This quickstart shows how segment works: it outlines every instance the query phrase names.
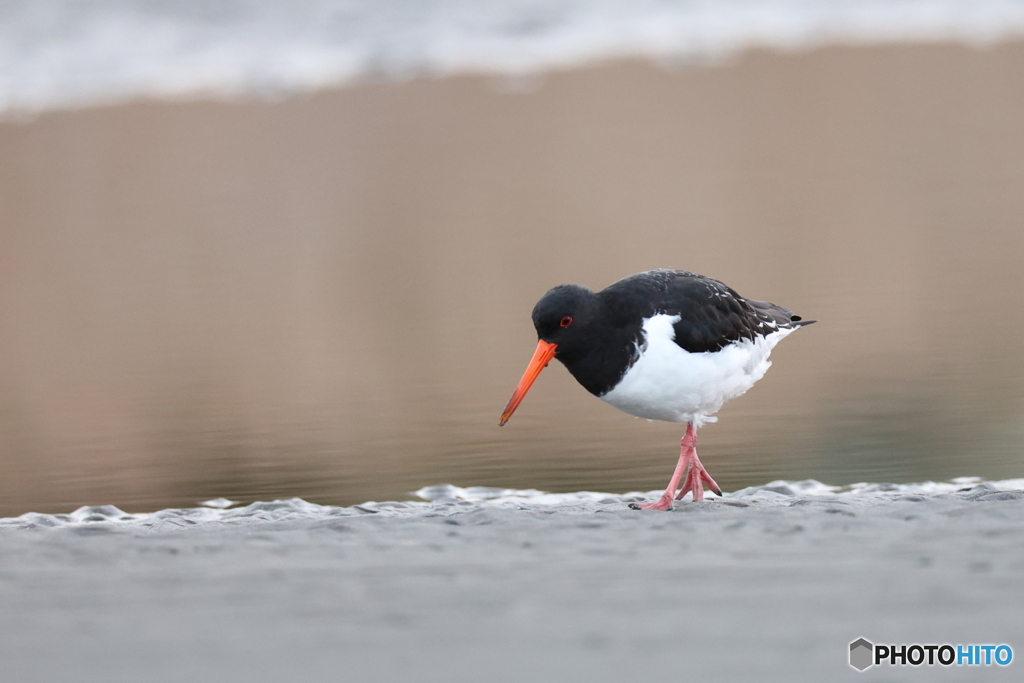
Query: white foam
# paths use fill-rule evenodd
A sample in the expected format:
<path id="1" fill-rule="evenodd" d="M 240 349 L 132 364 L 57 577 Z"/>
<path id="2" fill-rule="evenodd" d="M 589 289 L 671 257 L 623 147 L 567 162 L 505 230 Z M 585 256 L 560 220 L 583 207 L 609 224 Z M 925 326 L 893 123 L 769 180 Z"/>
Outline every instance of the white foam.
<path id="1" fill-rule="evenodd" d="M 483 72 L 515 76 L 625 56 L 645 56 L 668 62 L 717 60 L 754 45 L 795 51 L 825 44 L 952 40 L 983 44 L 1024 35 L 1024 0 L 1013 0 L 499 0 L 491 3 L 474 0 L 323 0 L 220 2 L 186 0 L 170 3 L 117 0 L 0 0 L 0 112 L 30 112 L 143 98 L 189 97 L 199 94 L 221 97 L 268 96 L 333 86 L 368 77 L 401 78 L 419 74 L 443 75 L 464 72 Z"/>
<path id="2" fill-rule="evenodd" d="M 82 507 L 68 514 L 27 513 L 18 517 L 0 519 L 0 528 L 30 529 L 72 527 L 128 528 L 161 531 L 193 527 L 230 526 L 303 520 L 312 521 L 370 515 L 386 517 L 449 516 L 483 508 L 500 508 L 549 513 L 590 514 L 597 512 L 628 512 L 628 504 L 658 498 L 662 492 L 614 494 L 594 492 L 550 493 L 534 489 L 521 490 L 484 487 L 461 487 L 446 484 L 422 488 L 414 494 L 420 501 L 369 502 L 349 507 L 323 506 L 295 498 L 231 508 L 232 501 L 217 499 L 193 508 L 169 509 L 151 513 L 127 513 L 112 505 Z M 1020 497 L 1024 492 L 1024 479 L 985 482 L 976 477 L 960 477 L 947 482 L 929 482 L 906 484 L 882 484 L 860 483 L 844 487 L 832 486 L 813 480 L 791 482 L 779 480 L 762 486 L 745 488 L 719 498 L 711 494 L 702 505 L 733 504 L 775 507 L 796 505 L 810 501 L 839 501 L 865 506 L 882 504 L 886 501 L 911 500 L 956 496 L 969 500 L 997 500 L 1007 496 Z"/>

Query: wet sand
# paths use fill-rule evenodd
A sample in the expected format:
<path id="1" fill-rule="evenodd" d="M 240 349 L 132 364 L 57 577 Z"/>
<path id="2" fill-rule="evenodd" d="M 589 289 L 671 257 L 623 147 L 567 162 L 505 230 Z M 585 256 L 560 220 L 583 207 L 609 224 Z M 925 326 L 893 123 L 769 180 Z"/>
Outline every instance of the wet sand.
<path id="1" fill-rule="evenodd" d="M 860 636 L 876 643 L 1007 643 L 1020 653 L 1019 605 L 1024 596 L 1024 481 L 1011 490 L 1000 484 L 967 485 L 950 493 L 875 490 L 852 495 L 810 495 L 795 484 L 777 483 L 663 513 L 627 510 L 628 497 L 594 496 L 558 502 L 460 502 L 447 497 L 417 508 L 371 504 L 358 508 L 320 508 L 295 501 L 257 506 L 232 513 L 170 511 L 134 521 L 113 521 L 97 509 L 69 524 L 38 516 L 0 522 L 0 647 L 5 681 L 84 683 L 214 681 L 511 681 L 736 680 L 780 681 L 899 680 L 1015 680 L 1019 667 L 876 667 L 861 675 L 847 665 L 848 644 Z"/>
<path id="2" fill-rule="evenodd" d="M 364 84 L 275 102 L 148 103 L 46 114 L 31 122 L 0 122 L 0 515 L 65 511 L 105 502 L 139 511 L 179 506 L 222 495 L 248 502 L 294 496 L 332 505 L 391 499 L 438 481 L 559 491 L 651 489 L 663 485 L 676 459 L 679 427 L 633 420 L 594 400 L 557 365 L 545 374 L 509 425 L 499 430 L 496 421 L 536 342 L 528 314 L 543 291 L 566 280 L 600 288 L 632 272 L 662 266 L 686 268 L 722 279 L 746 296 L 776 301 L 821 322 L 780 344 L 767 377 L 701 433 L 702 455 L 718 482 L 730 490 L 778 479 L 814 478 L 835 483 L 1019 476 L 1024 404 L 1024 316 L 1018 316 L 1024 244 L 1024 43 L 977 48 L 957 45 L 834 47 L 796 55 L 753 51 L 719 67 L 665 68 L 639 62 L 606 64 L 518 82 L 479 76 Z"/>

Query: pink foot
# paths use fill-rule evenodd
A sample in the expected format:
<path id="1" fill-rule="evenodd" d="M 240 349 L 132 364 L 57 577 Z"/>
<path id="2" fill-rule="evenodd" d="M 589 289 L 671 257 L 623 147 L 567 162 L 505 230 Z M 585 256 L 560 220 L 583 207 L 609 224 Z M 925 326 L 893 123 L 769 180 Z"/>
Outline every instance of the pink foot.
<path id="1" fill-rule="evenodd" d="M 681 500 L 687 492 L 692 492 L 693 496 L 693 501 L 698 502 L 702 501 L 704 497 L 704 484 L 719 496 L 723 496 L 721 489 L 717 484 L 710 476 L 699 460 L 694 449 L 688 470 L 682 487 L 675 496 L 675 500 Z"/>
<path id="2" fill-rule="evenodd" d="M 636 509 L 667 510 L 671 508 L 674 502 L 673 496 L 667 491 L 656 502 L 637 504 L 630 504 L 631 508 Z"/>
<path id="3" fill-rule="evenodd" d="M 690 422 L 682 439 L 680 457 L 673 475 L 665 492 L 657 501 L 651 503 L 635 504 L 629 504 L 632 509 L 640 509 L 667 510 L 672 507 L 674 500 L 680 499 L 688 492 L 692 491 L 694 501 L 702 501 L 704 490 L 703 486 L 705 482 L 710 489 L 720 496 L 722 495 L 721 489 L 708 474 L 696 454 L 696 430 Z M 685 472 L 686 477 L 682 488 L 677 491 L 677 487 Z"/>

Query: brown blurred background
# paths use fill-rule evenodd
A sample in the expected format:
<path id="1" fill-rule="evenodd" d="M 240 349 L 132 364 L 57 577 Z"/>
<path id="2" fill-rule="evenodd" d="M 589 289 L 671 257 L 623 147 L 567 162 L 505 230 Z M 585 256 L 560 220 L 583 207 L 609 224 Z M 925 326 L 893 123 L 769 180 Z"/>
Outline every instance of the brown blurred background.
<path id="1" fill-rule="evenodd" d="M 188 505 L 219 495 L 242 501 L 298 496 L 321 504 L 407 498 L 410 490 L 443 482 L 551 490 L 649 490 L 663 487 L 677 456 L 681 426 L 636 420 L 594 399 L 557 365 L 545 372 L 508 426 L 496 422 L 536 343 L 529 315 L 535 300 L 553 285 L 572 281 L 598 289 L 629 273 L 657 267 L 685 268 L 721 279 L 746 296 L 774 301 L 821 322 L 781 343 L 767 377 L 701 432 L 701 458 L 726 490 L 782 478 L 830 482 L 1024 477 L 1024 356 L 1021 352 L 1024 226 L 1024 43 L 979 49 L 950 44 L 829 48 L 797 54 L 750 51 L 726 65 L 670 69 L 639 61 L 610 63 L 518 82 L 478 75 L 362 85 L 269 103 L 144 103 L 43 114 L 30 121 L 0 121 L 0 515 L 66 511 L 83 504 L 112 503 L 134 511 Z"/>

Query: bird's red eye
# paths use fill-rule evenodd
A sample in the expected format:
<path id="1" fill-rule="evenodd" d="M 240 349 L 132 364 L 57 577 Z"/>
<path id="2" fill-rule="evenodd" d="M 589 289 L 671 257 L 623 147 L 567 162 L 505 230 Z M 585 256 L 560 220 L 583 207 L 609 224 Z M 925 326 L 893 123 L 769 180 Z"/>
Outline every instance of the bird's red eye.
<path id="1" fill-rule="evenodd" d="M 570 316 L 566 316 L 561 319 L 560 324 L 561 327 L 566 327 L 570 325 L 574 319 Z"/>

